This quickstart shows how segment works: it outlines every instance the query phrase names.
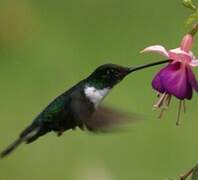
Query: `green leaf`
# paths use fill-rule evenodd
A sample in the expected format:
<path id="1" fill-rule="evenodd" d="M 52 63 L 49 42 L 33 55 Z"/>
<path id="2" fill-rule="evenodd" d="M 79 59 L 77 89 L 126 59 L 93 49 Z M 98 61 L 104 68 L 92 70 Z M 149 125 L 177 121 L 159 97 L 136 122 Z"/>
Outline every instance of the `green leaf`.
<path id="1" fill-rule="evenodd" d="M 194 167 L 192 176 L 191 180 L 198 180 L 198 164 Z"/>

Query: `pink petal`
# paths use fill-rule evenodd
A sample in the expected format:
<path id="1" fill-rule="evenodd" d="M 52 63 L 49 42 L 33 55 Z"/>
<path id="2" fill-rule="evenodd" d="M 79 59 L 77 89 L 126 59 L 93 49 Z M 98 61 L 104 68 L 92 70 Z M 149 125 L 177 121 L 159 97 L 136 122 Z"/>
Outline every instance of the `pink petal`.
<path id="1" fill-rule="evenodd" d="M 191 62 L 193 58 L 192 53 L 188 53 L 184 51 L 179 48 L 175 48 L 177 49 L 173 49 L 169 51 L 169 58 L 173 60 L 181 62 L 185 62 L 189 63 Z"/>
<path id="2" fill-rule="evenodd" d="M 191 50 L 190 52 L 189 50 L 188 54 L 193 58 L 191 59 L 196 60 L 196 58 Z"/>
<path id="3" fill-rule="evenodd" d="M 198 60 L 192 60 L 190 64 L 190 66 L 194 67 L 198 66 Z"/>
<path id="4" fill-rule="evenodd" d="M 181 50 L 186 51 L 184 52 L 189 52 L 191 50 L 193 42 L 193 36 L 190 34 L 188 34 L 184 36 L 181 43 Z"/>
<path id="5" fill-rule="evenodd" d="M 169 57 L 168 51 L 162 46 L 160 45 L 153 45 L 155 46 L 150 46 L 141 51 L 141 53 L 148 52 L 152 52 L 157 53 L 163 56 L 168 57 Z"/>

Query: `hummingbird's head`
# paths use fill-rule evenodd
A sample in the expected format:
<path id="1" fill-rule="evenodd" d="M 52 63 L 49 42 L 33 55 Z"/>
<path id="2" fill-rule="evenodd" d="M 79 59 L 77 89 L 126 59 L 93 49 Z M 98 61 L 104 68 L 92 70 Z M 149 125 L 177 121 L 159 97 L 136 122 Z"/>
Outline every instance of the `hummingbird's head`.
<path id="1" fill-rule="evenodd" d="M 118 65 L 112 64 L 106 64 L 99 66 L 88 78 L 89 82 L 90 82 L 94 84 L 100 88 L 109 87 L 111 88 L 112 87 L 121 81 L 126 75 L 130 73 L 130 69 L 129 68 Z"/>

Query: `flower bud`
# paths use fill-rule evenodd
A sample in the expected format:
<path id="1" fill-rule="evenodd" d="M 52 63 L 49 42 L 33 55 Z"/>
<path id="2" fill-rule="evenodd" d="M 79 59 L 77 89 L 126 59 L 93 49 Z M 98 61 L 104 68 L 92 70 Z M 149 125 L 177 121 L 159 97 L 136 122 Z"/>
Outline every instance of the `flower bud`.
<path id="1" fill-rule="evenodd" d="M 190 34 L 188 34 L 183 37 L 183 38 L 180 46 L 183 51 L 188 52 L 191 50 L 193 42 L 193 36 Z"/>

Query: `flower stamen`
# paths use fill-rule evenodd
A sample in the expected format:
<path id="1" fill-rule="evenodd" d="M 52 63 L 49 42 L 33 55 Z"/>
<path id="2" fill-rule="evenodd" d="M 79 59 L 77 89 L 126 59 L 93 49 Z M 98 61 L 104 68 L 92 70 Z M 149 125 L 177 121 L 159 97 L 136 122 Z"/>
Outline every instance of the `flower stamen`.
<path id="1" fill-rule="evenodd" d="M 156 104 L 153 105 L 154 110 L 156 110 L 156 109 L 161 107 L 163 105 L 165 98 L 166 100 L 167 93 L 165 93 L 158 95 L 159 97 L 159 99 Z"/>
<path id="2" fill-rule="evenodd" d="M 171 101 L 171 95 L 166 93 L 160 94 L 161 93 L 157 93 L 158 100 L 157 102 L 153 107 L 154 110 L 159 109 L 161 109 L 160 113 L 158 117 L 160 119 L 161 119 L 166 109 L 168 109 L 169 106 Z"/>
<path id="3" fill-rule="evenodd" d="M 186 113 L 186 104 L 185 100 L 181 101 L 183 102 L 183 112 Z"/>
<path id="4" fill-rule="evenodd" d="M 158 119 L 161 119 L 162 118 L 164 113 L 166 109 L 167 108 L 162 108 L 158 117 Z"/>
<path id="5" fill-rule="evenodd" d="M 169 95 L 168 97 L 167 104 L 167 108 L 170 106 L 171 98 L 173 96 Z"/>
<path id="6" fill-rule="evenodd" d="M 178 111 L 176 125 L 179 126 L 180 124 L 180 118 L 182 105 L 182 100 L 179 101 Z"/>

